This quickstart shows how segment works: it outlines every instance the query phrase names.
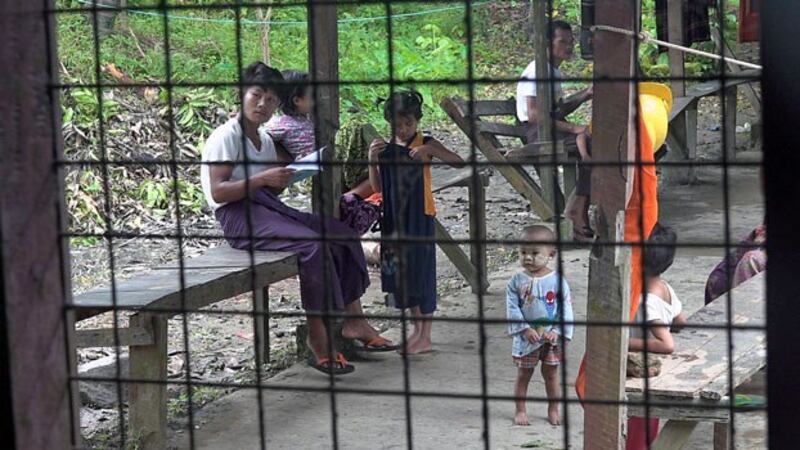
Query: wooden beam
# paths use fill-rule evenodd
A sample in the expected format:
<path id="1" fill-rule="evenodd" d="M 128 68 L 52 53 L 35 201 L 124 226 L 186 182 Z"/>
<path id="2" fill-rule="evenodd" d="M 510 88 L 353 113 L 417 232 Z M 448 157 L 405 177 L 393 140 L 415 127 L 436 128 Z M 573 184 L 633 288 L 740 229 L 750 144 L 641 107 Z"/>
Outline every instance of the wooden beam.
<path id="1" fill-rule="evenodd" d="M 59 234 L 67 230 L 63 205 L 63 176 L 56 163 L 63 158 L 59 99 L 58 90 L 51 86 L 58 83 L 54 17 L 51 11 L 54 2 L 21 2 L 13 0 L 0 0 L 0 64 L 6 68 L 0 88 L 0 195 L 0 333 L 0 421 L 4 431 L 4 448 L 17 449 L 69 448 L 80 445 L 78 382 L 70 383 L 68 375 L 75 374 L 74 360 L 70 353 L 71 314 L 65 314 L 63 309 L 71 295 L 68 241 Z"/>
<path id="2" fill-rule="evenodd" d="M 80 348 L 103 347 L 114 347 L 117 343 L 121 346 L 151 345 L 154 343 L 152 334 L 147 328 L 141 327 L 123 327 L 117 329 L 119 341 L 116 342 L 114 328 L 77 330 L 75 333 L 75 347 Z"/>
<path id="3" fill-rule="evenodd" d="M 633 128 L 634 110 L 633 86 L 631 82 L 601 82 L 595 82 L 593 156 L 593 161 L 620 161 L 635 161 L 635 132 Z M 619 323 L 629 321 L 630 285 L 630 249 L 626 246 L 604 246 L 597 244 L 591 250 L 590 260 L 587 314 L 587 322 Z M 625 399 L 625 372 L 628 338 L 627 328 L 617 326 L 591 326 L 587 328 L 586 349 L 586 386 L 585 395 L 587 399 L 620 402 Z M 596 230 L 600 241 L 623 242 L 627 185 L 633 181 L 626 176 L 630 171 L 610 166 L 597 166 L 592 171 L 592 202 L 597 205 Z M 586 404 L 584 411 L 584 449 L 620 450 L 625 444 L 623 433 L 626 416 L 624 404 Z M 634 76 L 633 41 L 626 36 L 607 32 L 595 34 L 594 80 L 629 78 Z M 634 29 L 636 22 L 636 9 L 628 2 L 613 0 L 598 0 L 596 7 L 596 23 L 626 29 Z"/>
<path id="4" fill-rule="evenodd" d="M 485 287 L 489 285 L 485 278 L 480 283 L 478 279 L 477 269 L 468 255 L 458 244 L 454 243 L 452 237 L 444 226 L 438 219 L 434 219 L 436 238 L 437 243 L 448 258 L 456 267 L 459 272 L 471 286 L 473 292 L 480 290 L 485 291 Z M 484 271 L 484 278 L 486 274 Z"/>
<path id="5" fill-rule="evenodd" d="M 310 77 L 312 82 L 330 82 L 339 80 L 337 5 L 321 0 L 312 0 L 308 9 L 308 38 Z M 330 151 L 324 154 L 323 162 L 334 161 L 335 135 L 339 127 L 339 93 L 337 84 L 331 83 L 322 85 L 314 85 L 313 92 L 315 103 L 315 136 L 317 149 L 326 145 Z M 312 199 L 315 212 L 321 216 L 335 217 L 339 215 L 338 206 L 341 193 L 341 185 L 340 181 L 341 171 L 339 167 L 327 166 L 315 179 L 314 187 L 315 191 Z"/>

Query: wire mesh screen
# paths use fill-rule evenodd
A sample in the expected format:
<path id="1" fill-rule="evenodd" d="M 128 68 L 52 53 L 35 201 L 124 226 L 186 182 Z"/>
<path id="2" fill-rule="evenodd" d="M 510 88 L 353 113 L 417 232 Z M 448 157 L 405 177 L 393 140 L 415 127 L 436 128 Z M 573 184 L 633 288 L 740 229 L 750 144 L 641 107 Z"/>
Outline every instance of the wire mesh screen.
<path id="1" fill-rule="evenodd" d="M 282 1 L 278 2 L 58 0 L 47 14 L 56 34 L 60 81 L 51 87 L 61 98 L 65 156 L 57 165 L 64 175 L 74 299 L 64 310 L 77 321 L 65 352 L 76 368 L 71 379 L 80 427 L 72 431 L 86 448 L 621 448 L 679 447 L 754 448 L 766 446 L 762 376 L 766 359 L 764 302 L 765 230 L 760 189 L 760 70 L 757 44 L 733 44 L 738 3 L 647 1 Z"/>

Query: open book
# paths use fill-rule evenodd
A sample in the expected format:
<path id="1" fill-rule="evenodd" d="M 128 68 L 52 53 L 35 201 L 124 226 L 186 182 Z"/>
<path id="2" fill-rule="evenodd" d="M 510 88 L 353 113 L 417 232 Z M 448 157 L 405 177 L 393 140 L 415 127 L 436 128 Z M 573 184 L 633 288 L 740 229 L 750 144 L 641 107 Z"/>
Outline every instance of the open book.
<path id="1" fill-rule="evenodd" d="M 289 184 L 293 184 L 303 180 L 320 172 L 322 168 L 319 163 L 323 151 L 326 151 L 326 147 L 322 147 L 321 149 L 295 161 L 287 166 L 286 167 L 295 171 L 290 179 Z"/>

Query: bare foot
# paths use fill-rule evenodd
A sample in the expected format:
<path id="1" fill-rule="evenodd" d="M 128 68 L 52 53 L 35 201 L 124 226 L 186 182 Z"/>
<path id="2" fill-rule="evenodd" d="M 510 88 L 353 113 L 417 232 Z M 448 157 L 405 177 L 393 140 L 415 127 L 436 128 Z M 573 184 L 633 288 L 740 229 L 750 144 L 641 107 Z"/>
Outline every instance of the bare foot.
<path id="1" fill-rule="evenodd" d="M 369 324 L 365 319 L 355 319 L 353 320 L 346 320 L 342 328 L 341 334 L 345 339 L 354 340 L 358 340 L 368 342 L 379 335 L 378 331 L 371 326 Z"/>
<path id="2" fill-rule="evenodd" d="M 558 408 L 558 405 L 548 405 L 548 420 L 551 425 L 556 426 L 561 426 L 561 420 Z"/>
<path id="3" fill-rule="evenodd" d="M 420 354 L 427 353 L 432 351 L 432 345 L 430 341 L 422 338 L 423 337 L 419 337 L 412 342 L 412 341 L 407 342 L 405 346 L 399 350 L 400 353 L 404 353 L 407 355 L 415 355 Z"/>
<path id="4" fill-rule="evenodd" d="M 523 426 L 528 426 L 530 425 L 526 412 L 517 412 L 515 416 L 515 420 L 514 421 L 516 425 Z"/>

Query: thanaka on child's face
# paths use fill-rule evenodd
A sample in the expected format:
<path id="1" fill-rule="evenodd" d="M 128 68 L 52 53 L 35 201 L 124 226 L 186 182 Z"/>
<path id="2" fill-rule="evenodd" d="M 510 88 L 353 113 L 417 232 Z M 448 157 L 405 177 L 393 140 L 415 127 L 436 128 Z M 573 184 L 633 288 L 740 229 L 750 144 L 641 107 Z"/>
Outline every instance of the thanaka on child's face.
<path id="1" fill-rule="evenodd" d="M 393 128 L 395 137 L 400 141 L 404 142 L 409 140 L 417 133 L 417 129 L 419 122 L 414 116 L 406 115 L 396 115 L 392 123 L 391 124 Z"/>
<path id="2" fill-rule="evenodd" d="M 547 267 L 547 265 L 555 254 L 555 250 L 551 245 L 541 244 L 524 244 L 520 246 L 520 263 L 529 273 L 536 273 Z"/>
<path id="3" fill-rule="evenodd" d="M 246 119 L 255 124 L 259 125 L 268 121 L 272 116 L 280 104 L 279 96 L 271 89 L 264 89 L 258 86 L 249 86 L 245 92 L 243 100 L 243 112 Z"/>

